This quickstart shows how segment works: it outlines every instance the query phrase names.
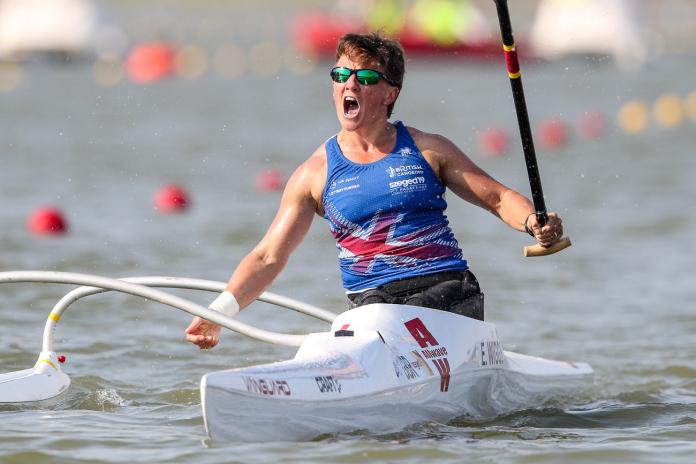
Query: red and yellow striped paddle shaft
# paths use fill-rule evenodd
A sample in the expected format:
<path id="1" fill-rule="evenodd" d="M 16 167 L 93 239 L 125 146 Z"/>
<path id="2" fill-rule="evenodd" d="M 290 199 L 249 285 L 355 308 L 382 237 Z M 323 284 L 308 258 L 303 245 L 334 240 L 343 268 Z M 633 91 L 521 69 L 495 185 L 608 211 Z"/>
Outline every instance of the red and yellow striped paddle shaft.
<path id="1" fill-rule="evenodd" d="M 521 77 L 519 61 L 515 44 L 514 43 L 510 46 L 503 44 L 503 48 L 508 71 L 508 74 L 511 79 L 517 79 Z"/>
<path id="2" fill-rule="evenodd" d="M 508 7 L 507 0 L 495 0 L 503 43 L 503 47 L 515 105 L 527 170 L 531 188 L 532 197 L 538 222 L 543 226 L 548 220 L 547 212 L 537 164 L 536 156 L 522 83 L 519 61 L 512 30 Z"/>
<path id="3" fill-rule="evenodd" d="M 507 4 L 507 0 L 495 0 L 503 43 L 503 47 L 507 69 L 511 84 L 523 149 L 536 217 L 541 227 L 549 221 L 539 174 L 536 156 L 522 83 L 519 61 L 516 47 L 512 31 L 511 23 Z M 542 256 L 555 253 L 571 245 L 569 238 L 564 237 L 546 249 L 538 244 L 525 247 L 525 256 Z"/>

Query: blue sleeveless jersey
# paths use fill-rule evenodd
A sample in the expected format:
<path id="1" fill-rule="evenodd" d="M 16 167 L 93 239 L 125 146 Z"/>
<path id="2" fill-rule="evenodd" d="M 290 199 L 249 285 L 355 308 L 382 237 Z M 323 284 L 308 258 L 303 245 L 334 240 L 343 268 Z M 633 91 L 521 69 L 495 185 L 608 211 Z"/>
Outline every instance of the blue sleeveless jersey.
<path id="1" fill-rule="evenodd" d="M 379 161 L 367 164 L 358 164 L 347 159 L 342 153 L 335 135 L 325 143 L 328 169 L 327 179 L 323 194 L 323 207 L 339 252 L 338 260 L 344 286 L 350 293 L 377 287 L 396 280 L 446 271 L 464 271 L 468 267 L 444 213 L 447 205 L 444 197 L 445 189 L 415 144 L 406 127 L 399 121 L 395 125 L 398 132 L 394 150 Z"/>

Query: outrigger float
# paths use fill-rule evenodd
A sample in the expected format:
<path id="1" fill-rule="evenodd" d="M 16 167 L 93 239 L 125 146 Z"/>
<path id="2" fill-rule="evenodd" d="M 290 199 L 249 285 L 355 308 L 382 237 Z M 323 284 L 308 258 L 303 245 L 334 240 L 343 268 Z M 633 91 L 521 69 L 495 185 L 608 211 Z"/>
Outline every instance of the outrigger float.
<path id="1" fill-rule="evenodd" d="M 181 288 L 221 292 L 225 283 L 206 280 L 158 276 L 115 279 L 95 275 L 41 271 L 0 272 L 0 283 L 37 282 L 81 285 L 65 295 L 50 312 L 44 331 L 42 350 L 33 368 L 0 374 L 0 403 L 30 403 L 57 397 L 68 389 L 71 380 L 62 370 L 53 345 L 53 335 L 58 321 L 68 306 L 83 297 L 107 291 L 117 291 L 146 298 L 210 320 L 226 328 L 264 342 L 299 347 L 294 359 L 269 364 L 218 371 L 204 375 L 200 383 L 202 408 L 206 429 L 213 440 L 244 441 L 293 441 L 310 439 L 322 434 L 367 430 L 373 433 L 396 432 L 411 424 L 426 421 L 446 422 L 461 415 L 481 420 L 518 410 L 542 406 L 552 400 L 575 398 L 593 386 L 593 370 L 588 364 L 556 361 L 504 351 L 493 324 L 437 310 L 403 305 L 371 304 L 339 314 L 266 291 L 258 300 L 303 313 L 331 324 L 329 331 L 303 335 L 276 333 L 254 327 L 153 287 Z"/>

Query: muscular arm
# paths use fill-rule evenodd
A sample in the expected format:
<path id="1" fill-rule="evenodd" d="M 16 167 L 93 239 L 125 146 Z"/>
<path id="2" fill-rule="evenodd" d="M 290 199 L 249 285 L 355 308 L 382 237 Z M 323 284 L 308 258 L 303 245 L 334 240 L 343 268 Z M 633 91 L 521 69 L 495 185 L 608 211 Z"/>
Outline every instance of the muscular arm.
<path id="1" fill-rule="evenodd" d="M 284 194 L 278 211 L 271 225 L 263 238 L 257 245 L 239 264 L 229 281 L 226 289 L 234 295 L 242 308 L 254 301 L 272 282 L 285 266 L 291 254 L 301 242 L 310 227 L 316 208 L 316 204 L 310 196 L 305 194 L 298 178 L 302 177 L 303 173 L 295 172 L 289 182 Z"/>
<path id="2" fill-rule="evenodd" d="M 239 264 L 229 281 L 226 289 L 234 295 L 242 308 L 254 301 L 272 282 L 283 269 L 292 253 L 302 241 L 308 231 L 313 219 L 314 214 L 318 212 L 325 177 L 322 173 L 323 164 L 321 158 L 314 155 L 295 171 L 289 180 L 283 194 L 277 214 L 263 238 L 257 245 Z"/>
<path id="3" fill-rule="evenodd" d="M 321 195 L 326 177 L 325 153 L 320 148 L 294 172 L 287 184 L 277 213 L 271 225 L 260 242 L 248 255 L 244 257 L 232 275 L 225 289 L 233 294 L 242 309 L 255 300 L 272 282 L 284 267 L 292 253 L 302 241 L 310 227 L 314 214 L 320 212 Z M 219 342 L 220 326 L 199 317 L 195 317 L 186 330 L 186 339 L 202 348 L 212 348 Z"/>

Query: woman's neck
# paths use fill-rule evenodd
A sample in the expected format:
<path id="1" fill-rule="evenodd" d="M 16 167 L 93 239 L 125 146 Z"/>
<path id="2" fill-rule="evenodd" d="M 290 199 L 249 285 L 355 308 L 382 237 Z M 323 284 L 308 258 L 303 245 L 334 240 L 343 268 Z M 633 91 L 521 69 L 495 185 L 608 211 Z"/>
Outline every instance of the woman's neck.
<path id="1" fill-rule="evenodd" d="M 376 125 L 362 130 L 358 129 L 353 131 L 341 130 L 337 136 L 337 140 L 344 155 L 353 161 L 360 162 L 368 162 L 375 161 L 384 157 L 392 151 L 396 143 L 396 127 L 387 121 L 382 124 Z"/>

